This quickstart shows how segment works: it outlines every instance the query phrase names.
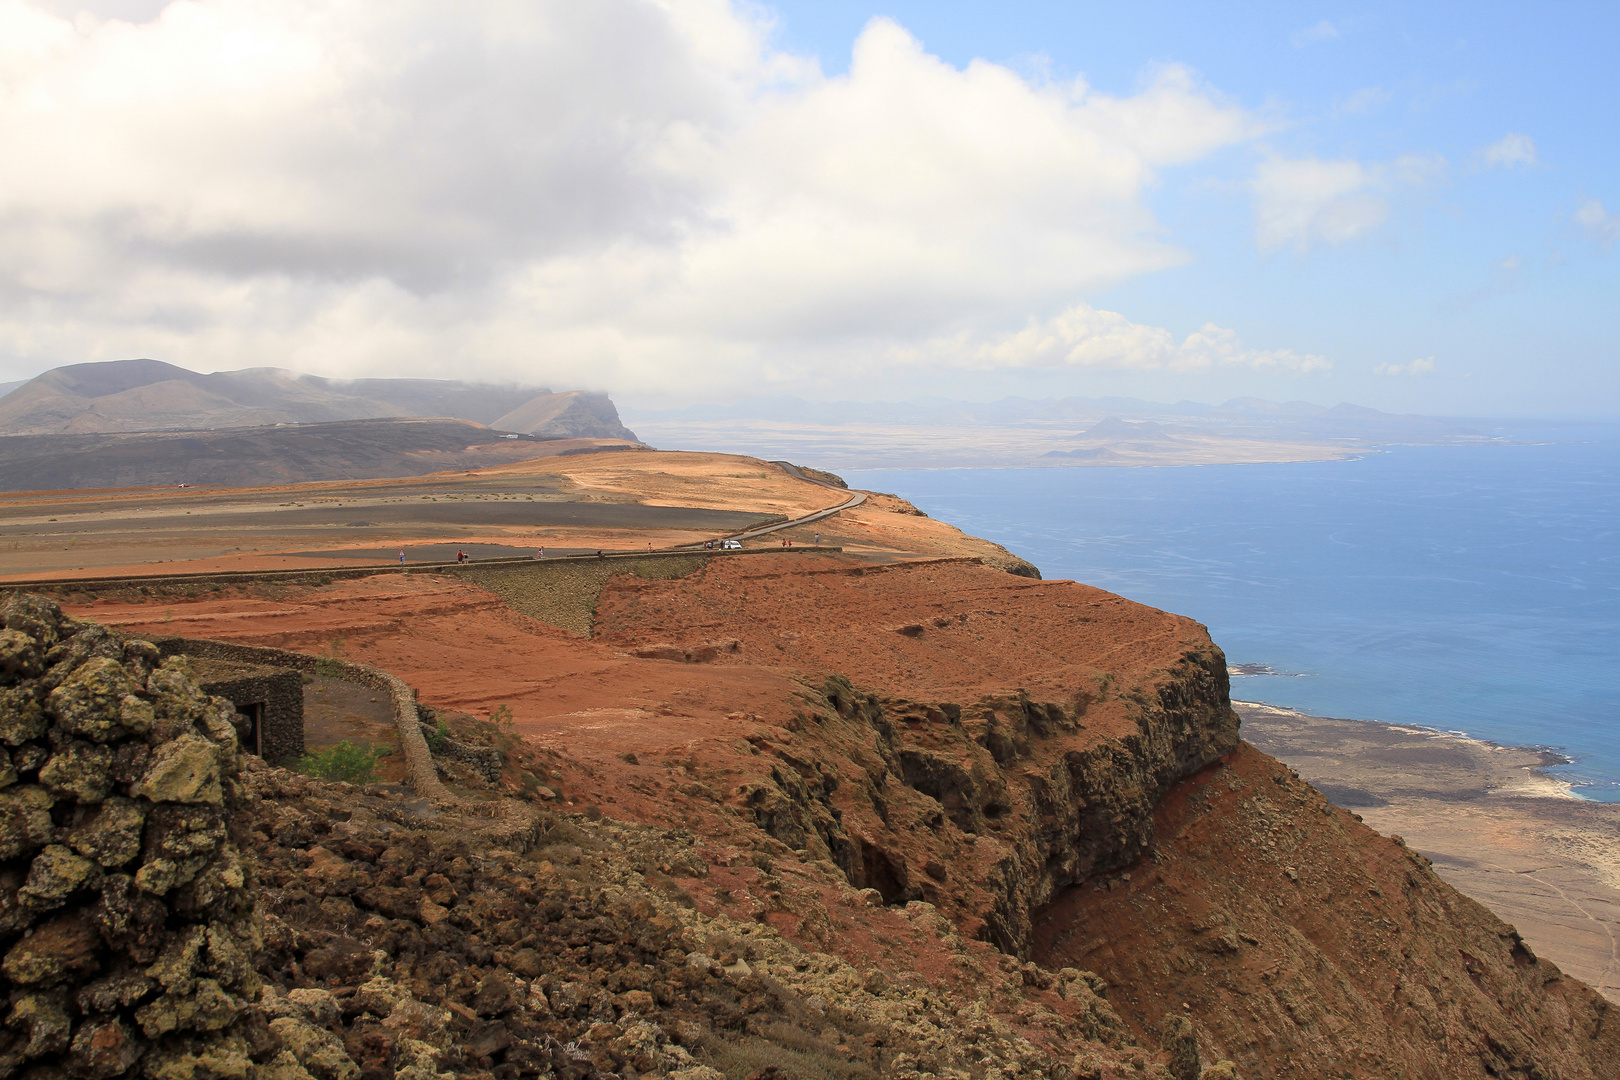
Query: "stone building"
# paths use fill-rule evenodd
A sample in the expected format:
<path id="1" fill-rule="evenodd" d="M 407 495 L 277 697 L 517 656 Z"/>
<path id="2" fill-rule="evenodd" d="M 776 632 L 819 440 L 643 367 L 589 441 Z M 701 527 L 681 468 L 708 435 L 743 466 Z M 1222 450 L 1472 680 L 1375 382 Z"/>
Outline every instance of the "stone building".
<path id="1" fill-rule="evenodd" d="M 204 692 L 231 700 L 241 718 L 238 732 L 242 748 L 268 761 L 277 762 L 298 758 L 304 751 L 303 685 L 300 672 L 292 668 L 189 656 L 188 661 L 196 682 Z"/>

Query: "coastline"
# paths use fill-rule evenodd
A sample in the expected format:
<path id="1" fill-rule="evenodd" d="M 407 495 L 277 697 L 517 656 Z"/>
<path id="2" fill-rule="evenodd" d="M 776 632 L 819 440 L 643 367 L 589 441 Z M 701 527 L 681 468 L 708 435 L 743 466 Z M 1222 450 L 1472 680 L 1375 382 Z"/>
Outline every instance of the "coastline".
<path id="1" fill-rule="evenodd" d="M 1246 741 L 1297 770 L 1302 777 L 1380 833 L 1399 836 L 1432 861 L 1439 876 L 1514 926 L 1538 954 L 1620 1003 L 1620 804 L 1596 802 L 1574 794 L 1569 783 L 1544 771 L 1568 759 L 1546 748 L 1506 746 L 1478 738 L 1409 725 L 1319 717 L 1264 703 L 1234 700 Z"/>

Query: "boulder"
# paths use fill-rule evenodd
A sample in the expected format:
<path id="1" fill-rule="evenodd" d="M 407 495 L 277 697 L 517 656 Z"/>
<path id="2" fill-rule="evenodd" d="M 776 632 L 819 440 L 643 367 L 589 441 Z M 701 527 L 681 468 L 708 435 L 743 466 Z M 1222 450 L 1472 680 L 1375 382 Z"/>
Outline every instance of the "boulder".
<path id="1" fill-rule="evenodd" d="M 87 804 L 98 804 L 106 797 L 112 786 L 111 769 L 113 754 L 109 748 L 75 739 L 49 758 L 38 774 L 39 783 L 58 799 Z"/>
<path id="2" fill-rule="evenodd" d="M 96 862 L 106 870 L 124 866 L 140 854 L 146 815 L 146 804 L 114 795 L 102 803 L 94 813 L 72 829 L 66 837 L 68 845 L 81 855 Z"/>
<path id="3" fill-rule="evenodd" d="M 54 833 L 54 824 L 49 813 L 55 801 L 48 792 L 36 785 L 0 790 L 0 860 L 10 860 L 35 850 L 49 841 Z"/>
<path id="4" fill-rule="evenodd" d="M 101 1017 L 83 1023 L 74 1035 L 68 1056 L 63 1063 L 64 1071 L 79 1080 L 110 1080 L 125 1073 L 136 1064 L 144 1053 L 145 1046 L 122 1020 L 116 1017 Z"/>
<path id="5" fill-rule="evenodd" d="M 108 656 L 96 656 L 87 660 L 51 691 L 47 700 L 47 710 L 63 731 L 100 743 L 110 742 L 124 733 L 121 717 L 123 701 L 135 688 L 122 664 Z"/>
<path id="6" fill-rule="evenodd" d="M 101 942 L 94 926 L 83 910 L 66 913 L 35 929 L 33 934 L 15 943 L 0 962 L 0 972 L 13 982 L 22 985 L 51 985 L 94 974 L 99 968 L 98 958 Z"/>
<path id="7" fill-rule="evenodd" d="M 44 912 L 62 906 L 72 894 L 84 889 L 99 888 L 102 878 L 100 867 L 94 862 L 75 854 L 66 845 L 47 845 L 31 862 L 26 882 L 19 891 L 19 899 L 27 906 L 37 911 Z"/>
<path id="8" fill-rule="evenodd" d="M 200 735 L 189 733 L 161 745 L 153 753 L 151 763 L 139 781 L 132 787 L 131 794 L 156 803 L 202 803 L 218 805 L 223 802 L 219 763 L 213 744 Z"/>

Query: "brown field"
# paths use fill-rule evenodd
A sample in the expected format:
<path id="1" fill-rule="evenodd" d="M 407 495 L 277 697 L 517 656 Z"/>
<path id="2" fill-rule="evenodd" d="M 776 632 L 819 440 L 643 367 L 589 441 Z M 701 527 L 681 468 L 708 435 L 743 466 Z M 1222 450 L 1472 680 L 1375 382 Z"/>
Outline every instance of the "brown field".
<path id="1" fill-rule="evenodd" d="M 837 492 L 790 476 L 769 462 L 726 455 L 645 451 L 551 457 L 472 470 L 403 478 L 332 481 L 258 487 L 138 488 L 0 494 L 0 580 L 231 570 L 287 569 L 393 563 L 402 547 L 411 561 L 431 561 L 411 548 L 426 545 L 501 545 L 515 554 L 532 554 L 536 548 L 634 550 L 675 547 L 737 532 L 772 518 L 799 517 L 842 501 Z M 918 531 L 943 537 L 956 531 L 929 522 Z"/>

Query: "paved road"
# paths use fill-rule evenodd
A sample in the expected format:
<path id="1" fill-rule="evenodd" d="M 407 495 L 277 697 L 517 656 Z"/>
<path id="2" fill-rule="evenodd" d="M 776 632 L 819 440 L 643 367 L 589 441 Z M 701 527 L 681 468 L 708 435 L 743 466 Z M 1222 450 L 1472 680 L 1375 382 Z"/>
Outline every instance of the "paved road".
<path id="1" fill-rule="evenodd" d="M 841 511 L 861 505 L 867 498 L 866 493 L 854 492 L 847 501 L 800 518 L 735 534 L 729 538 L 739 540 L 752 538 L 788 528 L 812 523 L 829 517 Z M 847 490 L 810 477 L 796 466 L 785 461 L 773 461 L 769 463 L 776 465 L 793 477 L 836 491 Z"/>

